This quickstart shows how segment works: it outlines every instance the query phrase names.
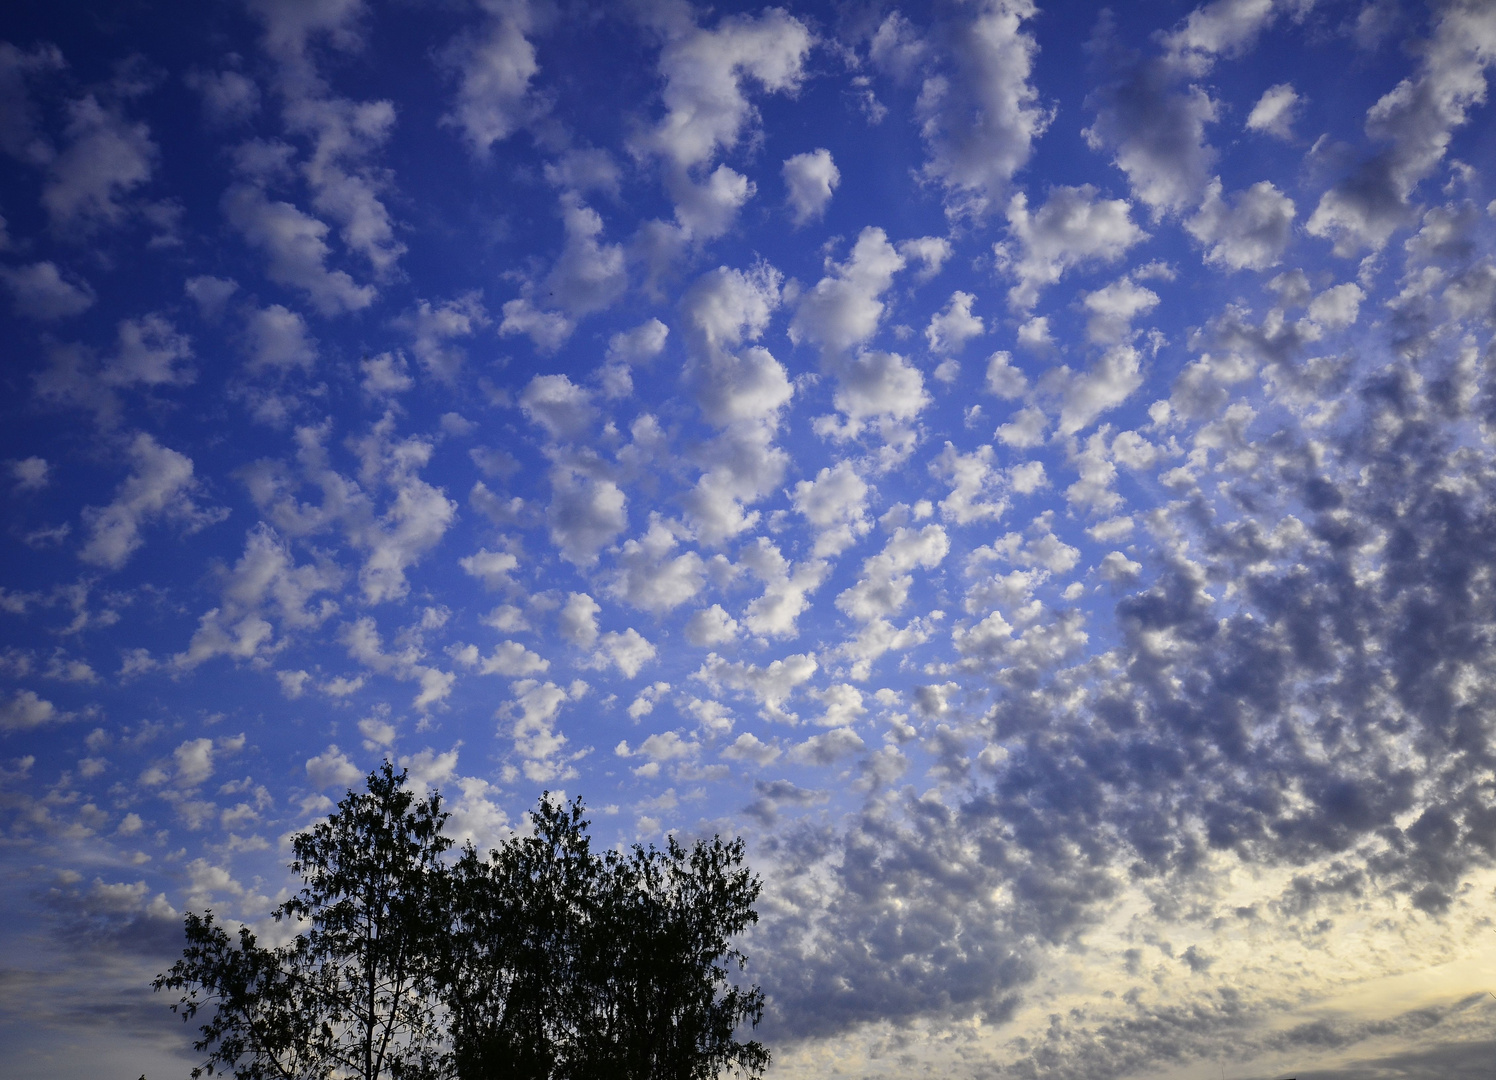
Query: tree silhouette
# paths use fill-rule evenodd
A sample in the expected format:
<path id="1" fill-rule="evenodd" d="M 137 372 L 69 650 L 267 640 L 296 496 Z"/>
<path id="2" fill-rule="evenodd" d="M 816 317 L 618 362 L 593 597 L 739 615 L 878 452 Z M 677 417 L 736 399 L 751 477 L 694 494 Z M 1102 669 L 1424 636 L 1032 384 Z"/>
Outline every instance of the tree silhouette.
<path id="1" fill-rule="evenodd" d="M 448 1080 L 708 1080 L 726 1069 L 757 1078 L 771 1057 L 762 1044 L 733 1037 L 744 1021 L 756 1026 L 763 1014 L 763 993 L 734 982 L 747 960 L 730 940 L 758 919 L 753 907 L 762 883 L 743 866 L 743 841 L 699 841 L 688 851 L 670 837 L 667 847 L 593 853 L 581 799 L 566 804 L 544 795 L 531 815 L 531 830 L 483 856 L 469 843 L 453 861 L 438 793 L 419 800 L 388 761 L 368 776 L 366 793 L 349 792 L 329 818 L 294 838 L 291 869 L 303 878 L 302 890 L 273 914 L 298 928 L 290 943 L 263 948 L 246 927 L 234 938 L 210 913 L 186 915 L 184 956 L 153 985 L 182 993 L 173 1007 L 187 1020 L 207 1016 L 194 1047 L 208 1056 L 192 1075 L 231 1073 L 240 1080 Z"/>

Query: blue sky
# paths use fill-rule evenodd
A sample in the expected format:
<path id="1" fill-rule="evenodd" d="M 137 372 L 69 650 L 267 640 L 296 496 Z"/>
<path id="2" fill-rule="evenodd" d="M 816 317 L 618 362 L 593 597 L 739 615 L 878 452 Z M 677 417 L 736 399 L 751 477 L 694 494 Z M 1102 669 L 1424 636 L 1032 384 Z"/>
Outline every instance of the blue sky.
<path id="1" fill-rule="evenodd" d="M 1452 1076 L 1490 1059 L 1496 836 L 1496 529 L 1491 328 L 1496 306 L 1488 71 L 1496 61 L 1496 10 L 1477 2 L 1246 0 L 1126 5 L 980 0 L 923 5 L 254 0 L 243 3 L 12 6 L 0 20 L 0 312 L 4 323 L 0 595 L 0 1038 L 19 1077 L 170 1076 L 192 1063 L 186 1032 L 146 986 L 174 957 L 182 911 L 206 907 L 261 929 L 287 889 L 287 841 L 387 756 L 450 800 L 454 836 L 496 843 L 545 789 L 584 797 L 602 844 L 742 833 L 766 888 L 748 951 L 771 1003 L 762 1030 L 783 1077 L 1030 1076 Z"/>

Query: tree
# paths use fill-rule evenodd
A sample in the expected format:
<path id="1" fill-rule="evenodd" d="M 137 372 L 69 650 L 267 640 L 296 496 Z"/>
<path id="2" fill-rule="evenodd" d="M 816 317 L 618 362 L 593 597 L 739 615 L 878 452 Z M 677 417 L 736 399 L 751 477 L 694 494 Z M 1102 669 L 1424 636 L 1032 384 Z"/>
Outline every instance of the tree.
<path id="1" fill-rule="evenodd" d="M 762 882 L 743 867 L 744 842 L 698 841 L 688 853 L 671 835 L 665 851 L 636 845 L 628 855 L 608 853 L 589 930 L 583 979 L 590 1005 L 583 1026 L 575 1080 L 706 1080 L 727 1069 L 758 1077 L 771 1061 L 769 1051 L 756 1041 L 738 1042 L 733 1036 L 744 1020 L 755 1027 L 762 1017 L 764 998 L 760 988 L 742 989 L 732 979 L 747 964 L 745 955 L 729 941 L 758 919 L 753 907 Z"/>
<path id="2" fill-rule="evenodd" d="M 743 841 L 696 843 L 688 852 L 671 837 L 667 847 L 593 853 L 580 798 L 567 805 L 544 795 L 531 815 L 531 830 L 481 857 L 471 843 L 452 861 L 439 794 L 418 800 L 388 762 L 368 777 L 366 793 L 349 792 L 328 820 L 293 838 L 292 870 L 303 878 L 302 890 L 273 914 L 299 927 L 290 943 L 268 950 L 244 927 L 235 940 L 208 914 L 186 916 L 187 949 L 155 987 L 183 991 L 174 1007 L 188 1020 L 211 1008 L 195 1047 L 209 1057 L 192 1075 L 231 1071 L 240 1080 L 447 1080 L 707 1080 L 727 1069 L 758 1077 L 770 1062 L 765 1047 L 733 1038 L 743 1020 L 756 1026 L 764 1010 L 761 990 L 735 985 L 746 959 L 730 940 L 758 918 L 752 907 L 762 884 L 743 865 Z"/>
<path id="3" fill-rule="evenodd" d="M 388 762 L 368 776 L 366 793 L 349 792 L 329 819 L 294 837 L 292 871 L 302 877 L 303 889 L 273 913 L 305 927 L 286 945 L 270 951 L 259 946 L 247 928 L 240 931 L 237 949 L 211 915 L 186 917 L 187 949 L 170 971 L 155 979 L 155 988 L 184 991 L 175 1008 L 188 1020 L 209 1004 L 214 1010 L 194 1048 L 208 1052 L 207 1061 L 192 1074 L 232 1071 L 241 1080 L 356 1077 L 360 1080 L 419 1080 L 451 1073 L 438 1011 L 433 1008 L 433 973 L 429 943 L 438 930 L 429 920 L 436 910 L 427 897 L 443 872 L 441 855 L 452 843 L 439 832 L 446 819 L 437 794 L 419 801 Z"/>

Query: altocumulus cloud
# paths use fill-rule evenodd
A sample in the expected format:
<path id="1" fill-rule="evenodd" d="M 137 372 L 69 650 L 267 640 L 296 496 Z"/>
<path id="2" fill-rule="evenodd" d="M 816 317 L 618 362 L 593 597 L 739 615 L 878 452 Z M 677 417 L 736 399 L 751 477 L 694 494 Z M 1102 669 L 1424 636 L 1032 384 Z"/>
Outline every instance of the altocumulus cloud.
<path id="1" fill-rule="evenodd" d="M 287 838 L 387 757 L 451 801 L 453 836 L 490 844 L 520 828 L 540 789 L 583 795 L 604 844 L 742 833 L 766 885 L 748 949 L 779 1073 L 1115 1078 L 1174 1070 L 1336 1077 L 1473 1075 L 1490 1056 L 1489 917 L 1496 890 L 1496 345 L 1496 202 L 1486 153 L 1496 16 L 1489 4 L 1219 0 L 1125 13 L 1012 0 L 916 5 L 598 5 L 576 20 L 529 0 L 416 9 L 371 1 L 161 7 L 112 29 L 36 12 L 0 18 L 0 265 L 7 347 L 0 634 L 0 815 L 5 911 L 0 1037 L 21 1077 L 179 1072 L 189 1060 L 183 1030 L 145 988 L 178 949 L 181 912 L 206 907 L 273 939 Z"/>

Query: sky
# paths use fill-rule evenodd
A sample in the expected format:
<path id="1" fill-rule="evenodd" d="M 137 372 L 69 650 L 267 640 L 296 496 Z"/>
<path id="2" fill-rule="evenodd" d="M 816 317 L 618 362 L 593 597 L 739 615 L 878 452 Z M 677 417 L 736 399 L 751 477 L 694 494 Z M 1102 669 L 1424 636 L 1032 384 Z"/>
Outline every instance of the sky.
<path id="1" fill-rule="evenodd" d="M 1486 97 L 1496 54 L 1496 7 L 1481 0 L 1144 0 L 1110 9 L 1080 0 L 695 5 L 682 0 L 220 0 L 6 4 L 0 25 L 0 1028 L 6 1074 L 24 1080 L 185 1075 L 192 1033 L 148 985 L 180 953 L 182 913 L 207 909 L 276 939 L 270 911 L 290 893 L 289 842 L 386 758 L 447 799 L 452 837 L 490 846 L 515 833 L 543 791 L 584 798 L 599 846 L 741 834 L 764 887 L 747 951 L 777 1078 L 1484 1077 L 1496 1049 L 1496 351 L 1496 127 Z"/>

